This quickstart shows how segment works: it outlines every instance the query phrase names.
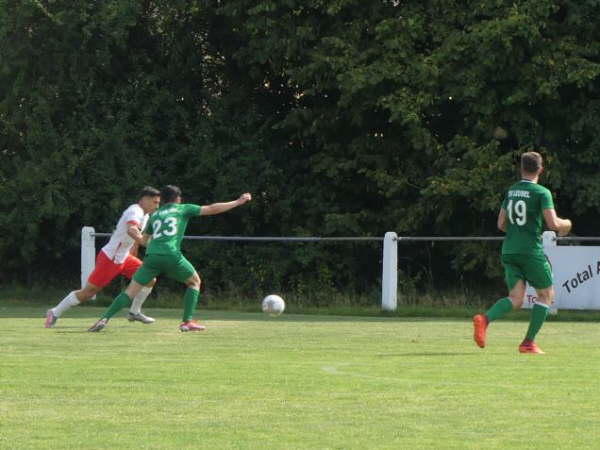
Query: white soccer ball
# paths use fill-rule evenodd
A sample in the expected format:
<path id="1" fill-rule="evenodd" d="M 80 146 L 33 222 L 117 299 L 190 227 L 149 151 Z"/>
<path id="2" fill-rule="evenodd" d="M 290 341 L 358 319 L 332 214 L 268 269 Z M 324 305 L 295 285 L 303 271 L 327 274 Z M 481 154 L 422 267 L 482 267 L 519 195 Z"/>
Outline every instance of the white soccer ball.
<path id="1" fill-rule="evenodd" d="M 277 295 L 272 294 L 265 297 L 262 302 L 262 311 L 272 316 L 279 316 L 284 311 L 285 307 L 285 302 L 281 297 Z"/>

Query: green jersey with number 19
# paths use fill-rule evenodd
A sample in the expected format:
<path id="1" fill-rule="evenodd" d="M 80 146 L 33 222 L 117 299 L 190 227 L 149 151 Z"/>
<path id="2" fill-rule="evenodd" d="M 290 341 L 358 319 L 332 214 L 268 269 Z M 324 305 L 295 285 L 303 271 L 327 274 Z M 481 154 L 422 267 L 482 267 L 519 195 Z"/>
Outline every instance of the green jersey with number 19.
<path id="1" fill-rule="evenodd" d="M 507 212 L 506 233 L 502 248 L 502 254 L 543 254 L 542 236 L 544 220 L 543 209 L 554 209 L 552 195 L 548 189 L 536 183 L 526 180 L 522 180 L 510 186 L 501 207 Z"/>
<path id="2" fill-rule="evenodd" d="M 181 254 L 180 246 L 190 217 L 200 216 L 201 206 L 192 204 L 169 203 L 162 206 L 151 215 L 144 231 L 147 234 L 153 235 L 146 251 L 146 255 L 156 254 L 159 255 L 177 255 Z"/>

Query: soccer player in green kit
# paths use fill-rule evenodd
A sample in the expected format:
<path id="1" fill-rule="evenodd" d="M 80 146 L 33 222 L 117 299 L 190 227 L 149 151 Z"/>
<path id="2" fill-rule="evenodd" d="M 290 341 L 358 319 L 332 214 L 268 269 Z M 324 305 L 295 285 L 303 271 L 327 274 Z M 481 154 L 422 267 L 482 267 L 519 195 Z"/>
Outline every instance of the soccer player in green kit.
<path id="1" fill-rule="evenodd" d="M 502 317 L 514 308 L 521 308 L 526 292 L 526 281 L 536 289 L 537 299 L 532 307 L 530 322 L 525 338 L 518 348 L 521 353 L 544 354 L 534 341 L 546 318 L 548 310 L 554 299 L 553 279 L 550 265 L 543 251 L 541 236 L 544 222 L 549 229 L 556 231 L 561 237 L 569 233 L 572 224 L 570 220 L 557 217 L 550 191 L 537 183 L 543 168 L 542 156 L 536 152 L 527 152 L 521 156 L 521 180 L 510 187 L 500 209 L 497 223 L 500 230 L 506 233 L 502 248 L 502 261 L 505 273 L 505 279 L 509 292 L 508 296 L 498 300 L 485 314 L 475 315 L 473 319 L 475 343 L 481 348 L 485 347 L 487 327 L 489 323 Z"/>
<path id="2" fill-rule="evenodd" d="M 126 290 L 117 296 L 99 321 L 87 330 L 93 332 L 98 332 L 105 328 L 109 319 L 121 309 L 129 304 L 139 291 L 156 277 L 162 274 L 188 285 L 184 297 L 184 309 L 182 322 L 179 327 L 182 332 L 205 330 L 203 325 L 198 324 L 192 319 L 198 300 L 201 281 L 198 274 L 190 262 L 181 253 L 180 246 L 190 217 L 221 214 L 245 203 L 251 200 L 251 195 L 247 193 L 242 194 L 237 200 L 203 206 L 181 203 L 181 190 L 177 186 L 169 185 L 161 189 L 161 206 L 149 219 L 144 232 L 143 243 L 147 245 L 146 254 L 142 265 L 135 274 Z"/>

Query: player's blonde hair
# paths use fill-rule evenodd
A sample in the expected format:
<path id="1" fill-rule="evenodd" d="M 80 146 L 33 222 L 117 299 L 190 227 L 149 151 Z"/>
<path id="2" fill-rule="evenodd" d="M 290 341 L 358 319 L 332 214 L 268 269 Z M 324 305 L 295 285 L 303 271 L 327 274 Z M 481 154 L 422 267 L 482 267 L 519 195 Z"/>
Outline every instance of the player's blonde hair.
<path id="1" fill-rule="evenodd" d="M 522 154 L 521 159 L 521 170 L 528 174 L 533 174 L 537 173 L 540 168 L 542 167 L 543 161 L 541 154 L 534 152 L 527 152 Z"/>

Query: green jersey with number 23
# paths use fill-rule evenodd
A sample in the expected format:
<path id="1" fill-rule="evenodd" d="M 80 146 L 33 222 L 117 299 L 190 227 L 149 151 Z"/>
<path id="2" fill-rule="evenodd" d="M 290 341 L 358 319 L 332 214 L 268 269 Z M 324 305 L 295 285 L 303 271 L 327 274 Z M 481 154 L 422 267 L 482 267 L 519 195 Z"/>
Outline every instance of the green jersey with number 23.
<path id="1" fill-rule="evenodd" d="M 160 207 L 150 217 L 144 231 L 146 234 L 150 234 L 152 238 L 146 250 L 147 255 L 153 254 L 162 255 L 176 255 L 181 254 L 180 246 L 190 217 L 200 216 L 201 206 L 193 204 L 170 203 Z"/>
<path id="2" fill-rule="evenodd" d="M 543 248 L 541 236 L 544 222 L 543 209 L 554 209 L 552 195 L 548 189 L 536 183 L 526 180 L 522 180 L 510 186 L 501 207 L 506 211 L 507 218 L 506 225 L 506 234 L 502 248 L 502 254 L 543 254 Z"/>

